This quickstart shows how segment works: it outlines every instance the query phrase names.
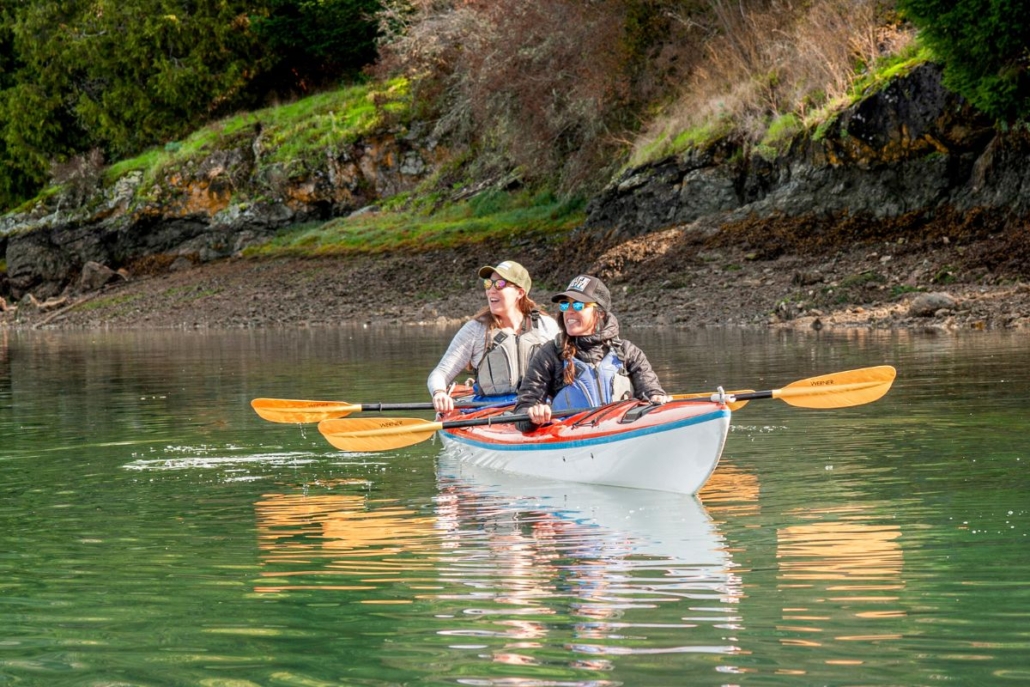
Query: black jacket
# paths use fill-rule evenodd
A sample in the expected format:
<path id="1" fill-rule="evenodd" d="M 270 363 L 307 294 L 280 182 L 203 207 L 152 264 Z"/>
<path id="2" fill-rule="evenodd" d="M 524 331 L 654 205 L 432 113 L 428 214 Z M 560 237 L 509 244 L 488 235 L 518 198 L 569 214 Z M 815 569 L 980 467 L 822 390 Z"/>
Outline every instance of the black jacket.
<path id="1" fill-rule="evenodd" d="M 647 401 L 654 395 L 665 394 L 647 358 L 639 348 L 630 342 L 619 338 L 619 324 L 614 314 L 608 313 L 604 329 L 598 334 L 574 337 L 577 358 L 590 364 L 598 363 L 618 341 L 621 348 L 620 358 L 630 377 L 636 398 Z M 531 360 L 519 388 L 517 402 L 513 412 L 519 415 L 538 403 L 546 402 L 566 385 L 563 379 L 564 362 L 561 358 L 561 346 L 566 334 L 559 334 L 556 339 L 540 347 Z M 529 431 L 535 426 L 527 421 L 517 425 L 521 431 Z"/>

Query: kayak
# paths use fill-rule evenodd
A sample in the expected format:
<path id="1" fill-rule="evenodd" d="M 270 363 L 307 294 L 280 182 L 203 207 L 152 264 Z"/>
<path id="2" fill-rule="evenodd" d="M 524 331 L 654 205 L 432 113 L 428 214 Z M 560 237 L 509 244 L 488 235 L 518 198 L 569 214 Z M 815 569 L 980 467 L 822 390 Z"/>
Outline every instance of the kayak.
<path id="1" fill-rule="evenodd" d="M 675 401 L 659 406 L 636 401 L 620 402 L 560 418 L 531 432 L 520 432 L 513 423 L 503 421 L 503 407 L 447 414 L 444 420 L 497 418 L 498 423 L 469 426 L 447 427 L 447 421 L 439 433 L 447 454 L 469 464 L 521 475 L 575 482 L 694 494 L 701 488 L 715 469 L 722 453 L 729 428 L 731 411 L 724 402 L 690 400 Z"/>
<path id="2" fill-rule="evenodd" d="M 432 409 L 432 403 L 368 404 L 280 399 L 253 399 L 252 405 L 259 415 L 273 422 L 318 422 L 318 430 L 334 447 L 347 452 L 390 451 L 427 440 L 439 434 L 447 450 L 470 464 L 512 473 L 574 482 L 693 494 L 703 486 L 718 464 L 727 437 L 731 412 L 756 399 L 776 399 L 795 407 L 819 409 L 842 408 L 872 403 L 888 392 L 897 374 L 892 366 L 884 365 L 805 378 L 777 389 L 709 392 L 674 395 L 674 400 L 660 407 L 637 401 L 627 401 L 587 410 L 564 411 L 550 424 L 525 433 L 518 430 L 514 422 L 528 419 L 528 415 L 513 415 L 503 407 L 470 403 L 456 397 L 456 410 L 437 421 L 403 417 L 347 418 L 353 412 L 411 409 Z"/>

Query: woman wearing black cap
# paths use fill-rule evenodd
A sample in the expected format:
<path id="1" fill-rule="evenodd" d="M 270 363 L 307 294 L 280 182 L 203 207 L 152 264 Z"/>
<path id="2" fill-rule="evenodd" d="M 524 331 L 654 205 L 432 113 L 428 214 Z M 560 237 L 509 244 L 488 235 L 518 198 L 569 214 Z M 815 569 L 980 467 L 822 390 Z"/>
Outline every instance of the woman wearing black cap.
<path id="1" fill-rule="evenodd" d="M 541 347 L 530 363 L 519 388 L 515 413 L 527 413 L 531 419 L 531 423 L 520 423 L 520 429 L 527 430 L 550 421 L 552 409 L 595 407 L 619 400 L 634 398 L 659 404 L 669 401 L 644 353 L 633 344 L 619 337 L 619 324 L 611 309 L 610 292 L 601 280 L 589 275 L 581 275 L 572 280 L 565 291 L 552 297 L 562 313 L 559 324 L 562 333 L 552 342 Z"/>
<path id="2" fill-rule="evenodd" d="M 532 284 L 528 271 L 516 261 L 505 261 L 493 266 L 484 266 L 478 272 L 485 290 L 487 305 L 457 332 L 444 355 L 429 377 L 427 384 L 433 399 L 434 408 L 439 412 L 449 412 L 455 407 L 448 388 L 456 377 L 464 371 L 476 371 L 476 391 L 479 398 L 513 398 L 530 357 L 543 344 L 553 339 L 560 331 L 554 319 L 543 313 L 528 295 Z"/>

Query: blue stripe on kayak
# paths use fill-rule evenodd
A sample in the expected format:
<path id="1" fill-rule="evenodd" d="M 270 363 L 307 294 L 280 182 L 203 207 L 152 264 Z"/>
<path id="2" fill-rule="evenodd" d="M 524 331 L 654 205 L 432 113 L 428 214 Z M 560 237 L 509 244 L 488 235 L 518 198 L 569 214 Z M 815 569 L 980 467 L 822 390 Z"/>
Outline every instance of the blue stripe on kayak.
<path id="1" fill-rule="evenodd" d="M 710 413 L 667 423 L 595 438 L 542 443 L 527 443 L 513 444 L 482 441 L 471 439 L 464 435 L 460 436 L 448 432 L 448 437 L 462 444 L 472 446 L 497 450 L 515 451 L 552 450 L 564 448 L 582 447 L 599 445 L 662 432 L 711 421 L 730 416 L 730 409 L 722 409 Z"/>

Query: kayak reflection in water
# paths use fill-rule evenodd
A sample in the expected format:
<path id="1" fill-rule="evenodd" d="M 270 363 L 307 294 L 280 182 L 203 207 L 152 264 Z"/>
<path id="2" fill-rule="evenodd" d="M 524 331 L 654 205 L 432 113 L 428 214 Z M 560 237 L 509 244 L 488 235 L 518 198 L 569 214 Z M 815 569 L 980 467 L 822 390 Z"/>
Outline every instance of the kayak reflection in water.
<path id="1" fill-rule="evenodd" d="M 527 413 L 531 420 L 518 423 L 519 430 L 529 431 L 550 421 L 552 410 L 593 407 L 631 398 L 662 404 L 670 400 L 643 352 L 631 342 L 620 338 L 618 321 L 611 309 L 611 293 L 601 280 L 591 275 L 581 275 L 573 279 L 566 290 L 552 297 L 562 313 L 559 323 L 561 334 L 541 348 L 531 361 L 518 391 L 515 414 Z"/>
<path id="2" fill-rule="evenodd" d="M 448 388 L 462 371 L 476 371 L 475 400 L 514 401 L 517 388 L 533 353 L 560 333 L 555 320 L 543 312 L 529 296 L 532 283 L 529 273 L 520 263 L 505 260 L 495 266 L 484 266 L 479 271 L 488 304 L 459 329 L 442 358 L 429 376 L 427 385 L 432 396 L 434 408 L 440 413 L 453 411 L 455 405 Z"/>

